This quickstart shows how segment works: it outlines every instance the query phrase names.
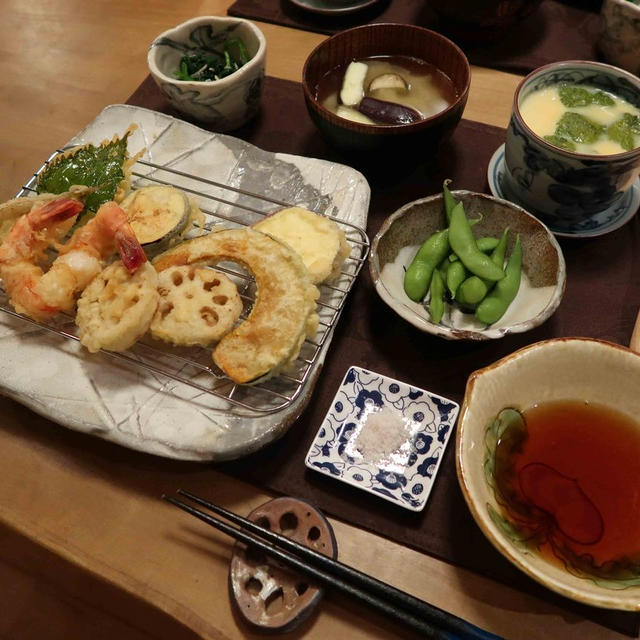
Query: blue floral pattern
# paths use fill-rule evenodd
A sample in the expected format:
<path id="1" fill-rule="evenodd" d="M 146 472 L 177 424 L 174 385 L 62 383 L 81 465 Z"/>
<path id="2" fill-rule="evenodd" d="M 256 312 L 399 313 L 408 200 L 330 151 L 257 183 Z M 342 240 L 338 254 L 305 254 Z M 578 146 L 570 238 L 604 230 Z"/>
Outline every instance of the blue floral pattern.
<path id="1" fill-rule="evenodd" d="M 609 223 L 613 217 L 624 215 L 621 206 L 629 202 L 631 186 L 640 169 L 640 149 L 619 155 L 614 159 L 602 156 L 580 156 L 555 147 L 531 134 L 524 125 L 516 109 L 511 117 L 507 131 L 505 150 L 505 168 L 502 186 L 508 197 L 525 207 L 553 229 L 569 233 L 582 228 L 591 229 L 602 224 L 603 216 Z M 629 74 L 613 68 L 588 66 L 588 64 L 567 62 L 560 68 L 554 67 L 531 77 L 520 90 L 519 101 L 541 88 L 565 82 L 578 85 L 589 85 L 612 93 L 640 107 L 640 86 L 630 80 Z"/>
<path id="2" fill-rule="evenodd" d="M 410 510 L 418 511 L 424 508 L 433 486 L 438 468 L 457 418 L 459 407 L 455 402 L 359 367 L 351 367 L 347 372 L 327 414 L 308 452 L 305 462 L 307 467 L 362 489 Z M 416 427 L 408 433 L 403 449 L 406 454 L 372 462 L 353 452 L 349 445 L 357 436 L 359 424 L 363 416 L 372 407 L 392 409 Z"/>
<path id="3" fill-rule="evenodd" d="M 565 224 L 559 225 L 555 224 L 553 217 L 529 206 L 528 210 L 546 223 L 555 235 L 567 237 L 588 237 L 606 234 L 618 228 L 630 220 L 636 212 L 640 203 L 640 180 L 636 180 L 633 185 L 614 206 L 569 225 Z M 512 201 L 522 206 L 526 206 L 508 189 L 505 166 L 505 150 L 503 144 L 496 152 L 489 165 L 488 172 L 488 181 L 491 192 L 494 196 Z"/>

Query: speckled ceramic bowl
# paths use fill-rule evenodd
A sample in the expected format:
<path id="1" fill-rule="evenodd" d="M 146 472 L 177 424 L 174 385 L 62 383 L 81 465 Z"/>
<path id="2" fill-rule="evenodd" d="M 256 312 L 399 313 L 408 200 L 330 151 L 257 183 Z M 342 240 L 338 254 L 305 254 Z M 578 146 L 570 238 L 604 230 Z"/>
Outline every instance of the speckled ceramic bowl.
<path id="1" fill-rule="evenodd" d="M 604 0 L 601 10 L 603 25 L 601 35 L 598 43 L 606 61 L 622 68 L 640 77 L 640 6 L 629 0 Z"/>
<path id="2" fill-rule="evenodd" d="M 572 566 L 570 572 L 561 562 L 553 563 L 543 557 L 522 535 L 505 515 L 496 498 L 493 470 L 496 435 L 493 423 L 498 413 L 506 407 L 522 411 L 536 404 L 561 400 L 589 401 L 615 409 L 635 421 L 640 414 L 640 395 L 637 388 L 640 375 L 640 355 L 622 346 L 596 340 L 580 338 L 560 338 L 530 345 L 471 375 L 468 381 L 457 430 L 456 459 L 459 483 L 473 517 L 492 544 L 517 567 L 545 586 L 569 598 L 595 606 L 625 610 L 640 610 L 640 572 L 626 571 L 626 576 L 615 579 L 587 575 L 579 566 Z"/>
<path id="3" fill-rule="evenodd" d="M 147 57 L 150 73 L 158 86 L 174 108 L 184 114 L 198 121 L 207 123 L 212 130 L 220 132 L 230 131 L 239 127 L 258 113 L 265 67 L 266 51 L 266 40 L 261 31 L 250 21 L 238 18 L 211 16 L 202 16 L 187 21 L 160 34 L 151 44 Z M 250 60 L 238 70 L 228 76 L 216 81 L 178 81 L 173 74 L 179 69 L 181 59 L 185 52 L 196 49 L 210 50 L 217 44 L 220 38 L 233 37 L 241 39 L 247 50 Z"/>
<path id="4" fill-rule="evenodd" d="M 507 334 L 527 331 L 539 325 L 552 315 L 560 304 L 565 289 L 566 269 L 563 254 L 553 235 L 546 226 L 519 206 L 505 200 L 482 194 L 466 191 L 453 191 L 454 198 L 463 202 L 468 216 L 482 219 L 474 228 L 474 236 L 500 236 L 507 225 L 511 231 L 507 255 L 510 253 L 516 234 L 520 233 L 523 250 L 523 281 L 517 296 L 503 317 L 496 323 L 487 327 L 477 322 L 471 314 L 445 314 L 442 324 L 433 324 L 425 307 L 410 300 L 403 290 L 404 267 L 409 266 L 419 246 L 435 231 L 446 227 L 443 199 L 440 194 L 412 202 L 402 207 L 387 219 L 373 240 L 369 268 L 378 294 L 396 313 L 421 330 L 448 339 L 484 340 L 499 338 Z"/>

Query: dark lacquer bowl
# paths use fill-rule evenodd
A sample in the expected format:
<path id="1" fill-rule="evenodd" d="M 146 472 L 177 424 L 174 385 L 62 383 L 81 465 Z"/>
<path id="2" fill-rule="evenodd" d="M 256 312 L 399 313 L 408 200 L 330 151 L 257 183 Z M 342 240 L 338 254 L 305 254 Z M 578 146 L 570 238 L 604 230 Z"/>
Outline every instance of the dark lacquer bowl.
<path id="1" fill-rule="evenodd" d="M 537 8 L 543 0 L 484 0 L 480 2 L 476 0 L 430 0 L 429 6 L 439 17 L 442 30 L 455 39 L 470 44 L 479 44 L 489 42 L 504 34 L 506 30 L 529 17 Z"/>
<path id="2" fill-rule="evenodd" d="M 370 24 L 340 32 L 324 41 L 314 49 L 305 63 L 302 81 L 307 108 L 312 119 L 328 143 L 342 151 L 363 157 L 374 152 L 397 152 L 397 159 L 388 158 L 390 164 L 405 161 L 409 158 L 425 158 L 434 153 L 441 142 L 450 136 L 461 118 L 467 101 L 471 75 L 468 60 L 460 48 L 451 41 L 438 33 L 417 26 L 400 24 Z M 330 71 L 353 60 L 374 56 L 388 56 L 392 55 L 412 56 L 432 64 L 449 77 L 455 88 L 457 96 L 452 104 L 443 111 L 428 118 L 408 124 L 394 125 L 361 124 L 339 117 L 322 106 L 317 98 L 318 83 Z"/>

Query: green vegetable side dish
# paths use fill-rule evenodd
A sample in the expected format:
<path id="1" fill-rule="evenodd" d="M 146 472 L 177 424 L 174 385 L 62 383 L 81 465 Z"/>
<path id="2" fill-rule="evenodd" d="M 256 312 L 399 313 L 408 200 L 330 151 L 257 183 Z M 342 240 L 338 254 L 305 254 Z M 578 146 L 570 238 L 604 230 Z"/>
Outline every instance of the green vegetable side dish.
<path id="1" fill-rule="evenodd" d="M 503 270 L 508 242 L 508 228 L 504 229 L 500 239 L 492 237 L 473 238 L 472 226 L 481 219 L 468 220 L 462 202 L 456 202 L 448 188 L 449 179 L 443 184 L 443 197 L 445 209 L 450 208 L 449 227 L 435 232 L 422 244 L 405 273 L 404 280 L 404 289 L 409 298 L 415 302 L 423 302 L 434 324 L 441 323 L 448 305 L 457 305 L 463 313 L 475 313 L 476 319 L 487 325 L 497 322 L 504 314 L 519 290 L 522 267 L 522 250 L 520 237 L 517 238 L 507 264 Z"/>
<path id="2" fill-rule="evenodd" d="M 426 240 L 420 248 L 406 272 L 404 278 L 404 289 L 409 298 L 415 302 L 420 302 L 425 296 L 430 286 L 433 273 L 440 263 L 447 257 L 449 250 L 448 230 L 444 230 L 435 233 Z"/>
<path id="3" fill-rule="evenodd" d="M 432 321 L 437 324 L 441 322 L 444 311 L 444 284 L 439 270 L 435 270 L 433 274 L 430 286 L 430 292 L 429 311 Z"/>
<path id="4" fill-rule="evenodd" d="M 496 248 L 499 243 L 499 239 L 494 237 L 481 237 L 476 239 L 476 244 L 479 250 L 485 253 L 492 251 Z M 459 260 L 458 256 L 454 253 L 451 253 L 448 258 L 450 262 L 455 262 Z"/>
<path id="5" fill-rule="evenodd" d="M 448 290 L 452 298 L 455 296 L 459 286 L 467 279 L 468 273 L 463 264 L 458 260 L 454 262 L 451 262 L 447 272 L 446 282 Z"/>
<path id="6" fill-rule="evenodd" d="M 451 179 L 446 179 L 443 184 L 443 195 L 445 206 L 445 212 L 447 223 L 449 224 L 451 220 L 451 214 L 457 203 L 453 197 L 449 189 L 448 185 L 451 183 Z"/>
<path id="7" fill-rule="evenodd" d="M 125 165 L 128 159 L 127 148 L 128 131 L 120 138 L 116 136 L 113 140 L 97 146 L 90 144 L 61 155 L 54 158 L 39 176 L 36 187 L 37 193 L 65 193 L 72 185 L 82 185 L 96 187 L 95 191 L 87 196 L 84 207 L 88 210 L 94 212 L 104 203 L 114 199 L 119 187 L 125 180 Z"/>
<path id="8" fill-rule="evenodd" d="M 476 311 L 476 317 L 479 321 L 489 325 L 498 321 L 504 314 L 516 295 L 520 286 L 522 270 L 522 248 L 519 234 L 517 235 L 515 244 L 505 270 L 505 277 L 496 283 L 495 287 L 479 305 Z"/>
<path id="9" fill-rule="evenodd" d="M 250 58 L 243 42 L 237 38 L 227 38 L 217 50 L 195 50 L 184 55 L 181 59 L 179 69 L 174 74 L 175 78 L 182 81 L 213 81 L 221 79 L 230 75 L 246 64 Z"/>
<path id="10" fill-rule="evenodd" d="M 449 242 L 453 250 L 467 269 L 473 274 L 494 281 L 500 280 L 504 275 L 503 270 L 493 263 L 489 257 L 478 249 L 471 227 L 464 211 L 462 203 L 458 203 L 452 212 L 449 230 Z"/>
<path id="11" fill-rule="evenodd" d="M 460 285 L 459 294 L 460 302 L 465 305 L 470 306 L 477 305 L 480 301 L 484 299 L 496 282 L 480 278 L 474 275 L 468 278 Z M 508 228 L 506 228 L 491 255 L 491 259 L 498 267 L 503 268 L 506 251 L 508 235 Z"/>

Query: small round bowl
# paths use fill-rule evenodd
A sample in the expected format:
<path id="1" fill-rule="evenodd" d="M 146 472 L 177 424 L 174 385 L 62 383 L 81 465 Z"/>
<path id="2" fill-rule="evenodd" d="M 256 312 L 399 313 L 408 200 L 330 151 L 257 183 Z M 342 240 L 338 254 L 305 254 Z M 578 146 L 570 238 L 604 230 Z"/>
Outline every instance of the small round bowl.
<path id="1" fill-rule="evenodd" d="M 343 151 L 364 157 L 373 152 L 397 152 L 399 163 L 403 164 L 406 159 L 419 157 L 424 158 L 435 152 L 439 144 L 451 134 L 460 120 L 467 101 L 471 75 L 468 60 L 459 47 L 440 34 L 417 26 L 404 24 L 370 24 L 343 31 L 325 40 L 312 51 L 304 65 L 302 82 L 306 104 L 311 118 L 329 144 Z M 358 123 L 339 117 L 321 105 L 317 98 L 318 83 L 331 70 L 355 60 L 373 56 L 385 56 L 402 55 L 415 57 L 432 64 L 448 76 L 455 86 L 457 98 L 447 109 L 433 116 L 410 124 L 394 125 L 373 125 Z"/>
<path id="2" fill-rule="evenodd" d="M 622 68 L 640 77 L 640 5 L 628 0 L 604 0 L 601 10 L 603 25 L 599 43 L 599 47 L 606 61 Z"/>
<path id="3" fill-rule="evenodd" d="M 562 338 L 534 343 L 471 375 L 468 381 L 457 429 L 456 460 L 459 483 L 471 513 L 487 538 L 513 564 L 546 587 L 567 597 L 594 606 L 625 610 L 640 610 L 640 576 L 625 575 L 619 579 L 595 579 L 576 567 L 566 568 L 561 562 L 552 563 L 521 539 L 499 505 L 494 492 L 493 463 L 494 434 L 489 427 L 499 412 L 506 407 L 522 411 L 541 403 L 565 400 L 596 403 L 623 413 L 635 421 L 640 413 L 640 395 L 637 391 L 637 381 L 640 377 L 640 355 L 622 346 L 586 338 Z"/>
<path id="4" fill-rule="evenodd" d="M 258 113 L 265 68 L 266 42 L 264 35 L 252 22 L 239 18 L 204 16 L 189 20 L 160 34 L 151 44 L 147 56 L 148 64 L 151 75 L 172 106 L 180 112 L 198 121 L 207 123 L 211 129 L 222 132 L 238 128 Z M 175 78 L 174 74 L 179 68 L 181 59 L 185 52 L 195 49 L 211 50 L 219 36 L 241 38 L 251 59 L 238 70 L 225 78 L 213 81 L 183 81 Z"/>
<path id="5" fill-rule="evenodd" d="M 503 189 L 507 197 L 522 205 L 556 230 L 570 232 L 577 227 L 588 228 L 590 219 L 614 208 L 626 192 L 632 188 L 640 172 L 640 147 L 622 153 L 607 155 L 591 155 L 578 153 L 556 147 L 537 135 L 524 121 L 520 112 L 520 105 L 533 91 L 563 82 L 594 87 L 610 92 L 626 100 L 636 107 L 640 107 L 640 79 L 617 67 L 590 61 L 564 61 L 540 67 L 524 78 L 516 89 L 505 145 L 505 169 Z"/>
<path id="6" fill-rule="evenodd" d="M 385 303 L 403 318 L 419 329 L 446 339 L 479 341 L 500 338 L 507 334 L 525 332 L 541 324 L 552 315 L 560 304 L 565 289 L 566 271 L 564 256 L 555 238 L 546 226 L 519 206 L 505 200 L 483 194 L 466 191 L 453 191 L 454 198 L 464 203 L 465 210 L 469 218 L 483 218 L 474 227 L 474 236 L 500 236 L 506 226 L 510 229 L 507 255 L 510 254 L 516 234 L 520 234 L 523 251 L 523 277 L 519 292 L 502 318 L 494 324 L 486 327 L 475 320 L 472 314 L 445 314 L 443 320 L 448 325 L 432 323 L 428 312 L 423 305 L 410 300 L 403 288 L 404 269 L 409 266 L 419 246 L 434 232 L 446 227 L 443 199 L 441 193 L 405 205 L 387 219 L 373 240 L 369 262 L 370 273 L 376 290 Z"/>

